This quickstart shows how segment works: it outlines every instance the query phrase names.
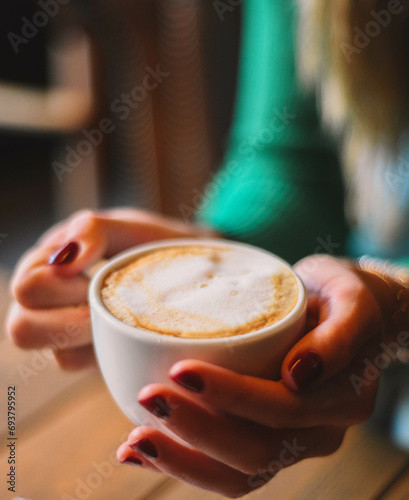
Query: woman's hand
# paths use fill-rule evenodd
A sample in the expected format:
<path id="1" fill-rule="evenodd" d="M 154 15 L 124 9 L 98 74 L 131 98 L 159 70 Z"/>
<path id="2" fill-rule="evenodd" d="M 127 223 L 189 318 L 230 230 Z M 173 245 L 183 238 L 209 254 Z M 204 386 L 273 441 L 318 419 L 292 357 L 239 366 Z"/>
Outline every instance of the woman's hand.
<path id="1" fill-rule="evenodd" d="M 378 302 L 379 297 L 388 297 L 384 282 L 369 280 L 377 289 L 373 290 L 359 272 L 346 262 L 331 258 L 314 256 L 300 262 L 296 267 L 306 286 L 308 295 L 308 332 L 289 352 L 282 364 L 282 380 L 274 381 L 245 376 L 207 363 L 186 359 L 171 367 L 169 386 L 154 384 L 145 387 L 139 395 L 139 402 L 166 425 L 174 433 L 188 443 L 188 447 L 155 429 L 147 427 L 136 428 L 117 452 L 119 461 L 163 472 L 194 485 L 231 497 L 239 497 L 265 484 L 280 470 L 309 457 L 328 455 L 338 449 L 348 426 L 365 421 L 371 415 L 376 395 L 378 374 L 368 370 L 385 345 L 385 330 L 384 305 Z"/>
<path id="2" fill-rule="evenodd" d="M 11 285 L 14 299 L 11 305 L 7 322 L 7 329 L 10 337 L 19 346 L 26 349 L 50 347 L 54 352 L 56 359 L 63 369 L 77 369 L 95 363 L 92 345 L 89 312 L 87 301 L 88 279 L 83 272 L 103 258 L 109 258 L 121 251 L 141 243 L 162 239 L 183 237 L 216 236 L 213 232 L 185 224 L 175 219 L 167 218 L 132 209 L 117 209 L 101 212 L 81 211 L 51 229 L 39 240 L 38 244 L 24 255 L 17 266 Z"/>

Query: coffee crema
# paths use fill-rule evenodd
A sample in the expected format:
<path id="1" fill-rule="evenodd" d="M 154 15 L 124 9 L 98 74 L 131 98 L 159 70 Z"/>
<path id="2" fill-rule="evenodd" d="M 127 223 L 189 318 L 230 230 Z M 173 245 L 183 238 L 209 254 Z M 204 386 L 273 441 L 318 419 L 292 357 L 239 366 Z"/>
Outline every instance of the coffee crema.
<path id="1" fill-rule="evenodd" d="M 298 285 L 292 273 L 273 257 L 256 250 L 231 247 L 190 245 L 161 248 L 142 254 L 125 266 L 108 274 L 104 281 L 101 291 L 102 302 L 112 315 L 129 325 L 156 333 L 189 338 L 209 338 L 226 337 L 249 333 L 274 324 L 286 316 L 296 305 L 298 298 Z"/>

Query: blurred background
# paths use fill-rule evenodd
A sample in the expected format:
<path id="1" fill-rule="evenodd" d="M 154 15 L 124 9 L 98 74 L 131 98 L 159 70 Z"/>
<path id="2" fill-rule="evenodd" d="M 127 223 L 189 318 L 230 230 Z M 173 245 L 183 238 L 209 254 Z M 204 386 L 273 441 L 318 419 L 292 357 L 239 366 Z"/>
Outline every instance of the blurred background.
<path id="1" fill-rule="evenodd" d="M 189 216 L 198 200 L 201 189 L 222 156 L 234 100 L 240 26 L 240 6 L 230 10 L 221 23 L 211 3 L 198 0 L 118 0 L 114 2 L 105 0 L 14 0 L 3 7 L 1 19 L 0 56 L 0 211 L 0 261 L 2 266 L 10 269 L 24 250 L 33 244 L 40 234 L 54 222 L 83 207 L 136 206 L 178 216 Z"/>

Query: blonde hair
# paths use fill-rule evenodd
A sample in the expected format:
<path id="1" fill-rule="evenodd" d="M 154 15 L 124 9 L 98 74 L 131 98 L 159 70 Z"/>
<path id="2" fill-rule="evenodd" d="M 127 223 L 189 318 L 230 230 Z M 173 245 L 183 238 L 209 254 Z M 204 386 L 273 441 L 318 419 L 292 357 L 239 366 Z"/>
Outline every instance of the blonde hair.
<path id="1" fill-rule="evenodd" d="M 314 86 L 319 94 L 323 119 L 342 139 L 345 170 L 354 216 L 358 223 L 369 217 L 385 240 L 393 241 L 399 233 L 398 210 L 381 206 L 390 202 L 385 197 L 383 182 L 385 178 L 385 166 L 398 157 L 399 148 L 409 121 L 409 5 L 407 0 L 298 0 L 300 8 L 299 45 L 299 65 L 301 77 L 307 85 Z M 376 207 L 373 200 L 377 197 Z"/>
<path id="2" fill-rule="evenodd" d="M 366 134 L 376 140 L 380 139 L 395 142 L 408 117 L 409 75 L 409 47 L 408 4 L 398 0 L 299 0 L 301 7 L 301 36 L 300 65 L 301 73 L 307 83 L 319 84 L 322 93 L 324 117 L 337 126 L 347 120 L 352 121 Z M 335 98 L 338 106 L 332 110 Z M 399 5 L 390 11 L 390 5 Z"/>

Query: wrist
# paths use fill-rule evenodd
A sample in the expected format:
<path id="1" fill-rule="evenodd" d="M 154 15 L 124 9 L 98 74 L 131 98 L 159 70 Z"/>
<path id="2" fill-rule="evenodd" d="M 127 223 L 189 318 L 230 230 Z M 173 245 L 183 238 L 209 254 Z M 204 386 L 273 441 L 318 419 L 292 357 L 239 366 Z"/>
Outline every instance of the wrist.
<path id="1" fill-rule="evenodd" d="M 389 261 L 362 256 L 356 263 L 354 270 L 368 287 L 371 291 L 378 302 L 383 314 L 386 328 L 390 331 L 395 331 L 398 329 L 407 329 L 409 326 L 409 270 L 405 268 L 394 265 Z"/>

